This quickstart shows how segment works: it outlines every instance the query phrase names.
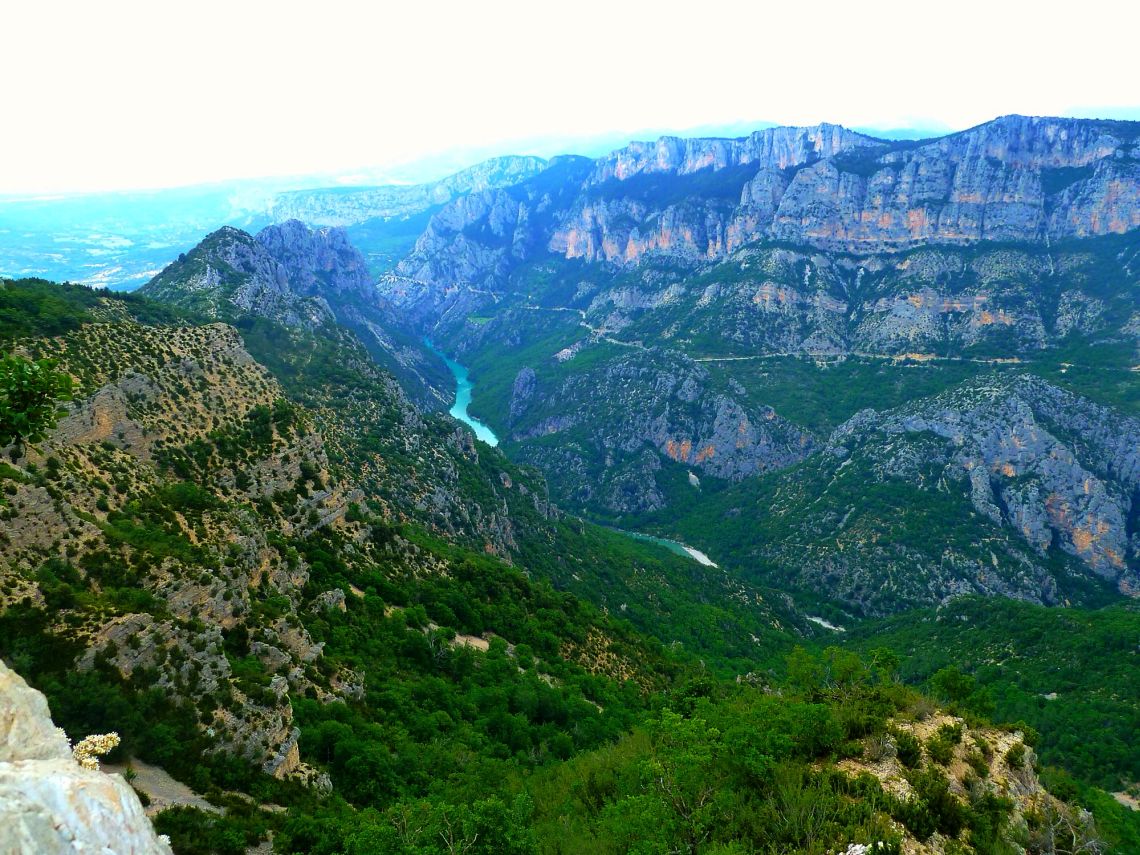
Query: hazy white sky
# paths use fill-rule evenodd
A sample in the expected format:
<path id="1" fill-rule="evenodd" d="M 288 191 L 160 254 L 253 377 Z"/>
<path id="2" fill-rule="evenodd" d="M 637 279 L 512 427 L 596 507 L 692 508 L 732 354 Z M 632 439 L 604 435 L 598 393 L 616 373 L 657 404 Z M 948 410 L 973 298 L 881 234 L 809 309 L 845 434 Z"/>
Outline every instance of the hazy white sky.
<path id="1" fill-rule="evenodd" d="M 505 154 L 539 146 L 534 140 L 752 120 L 802 124 L 825 120 L 881 128 L 921 125 L 965 127 L 1005 113 L 1140 116 L 1140 79 L 1135 42 L 1140 16 L 1137 2 L 920 2 L 637 2 L 580 0 L 513 2 L 321 2 L 37 0 L 5 3 L 0 11 L 3 75 L 0 91 L 0 193 L 166 186 L 232 178 L 336 171 L 403 163 L 453 148 L 500 148 Z"/>

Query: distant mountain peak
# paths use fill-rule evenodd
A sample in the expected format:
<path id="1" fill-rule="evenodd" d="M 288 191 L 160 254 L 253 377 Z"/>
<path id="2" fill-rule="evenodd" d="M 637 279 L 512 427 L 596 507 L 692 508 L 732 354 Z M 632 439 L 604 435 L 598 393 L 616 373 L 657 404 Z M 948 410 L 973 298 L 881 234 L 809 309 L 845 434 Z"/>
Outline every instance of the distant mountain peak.
<path id="1" fill-rule="evenodd" d="M 341 229 L 311 229 L 296 219 L 267 227 L 255 236 L 227 225 L 209 234 L 194 248 L 169 265 L 139 291 L 145 295 L 222 320 L 242 314 L 253 314 L 293 325 L 311 326 L 325 323 L 333 317 L 326 298 L 331 295 L 363 301 L 377 300 L 364 260 Z"/>

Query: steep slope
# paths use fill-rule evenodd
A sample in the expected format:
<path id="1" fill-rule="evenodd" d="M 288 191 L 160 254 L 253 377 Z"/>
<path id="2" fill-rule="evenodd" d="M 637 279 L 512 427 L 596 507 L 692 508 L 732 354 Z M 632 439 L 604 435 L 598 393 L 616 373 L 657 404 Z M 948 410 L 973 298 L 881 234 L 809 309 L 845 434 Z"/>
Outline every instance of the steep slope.
<path id="1" fill-rule="evenodd" d="M 214 318 L 229 318 L 240 312 L 253 312 L 290 324 L 318 325 L 329 320 L 332 311 L 318 300 L 307 300 L 290 286 L 287 270 L 263 246 L 250 235 L 236 228 L 224 227 L 210 235 L 140 289 L 138 293 Z"/>
<path id="2" fill-rule="evenodd" d="M 157 763 L 227 810 L 225 815 L 168 809 L 155 821 L 175 847 L 230 851 L 266 841 L 283 851 L 373 851 L 403 839 L 444 851 L 451 840 L 473 851 L 533 853 L 587 833 L 618 839 L 777 842 L 791 848 L 808 845 L 802 828 L 780 818 L 791 794 L 826 807 L 827 826 L 811 835 L 818 849 L 879 840 L 896 852 L 906 842 L 955 837 L 968 853 L 982 836 L 1017 840 L 1021 815 L 972 795 L 998 792 L 1009 775 L 998 758 L 996 788 L 965 786 L 956 753 L 953 781 L 925 767 L 912 792 L 895 800 L 876 785 L 830 770 L 851 755 L 853 739 L 886 738 L 917 701 L 889 680 L 889 666 L 872 672 L 832 652 L 805 666 L 803 652 L 793 655 L 793 680 L 766 671 L 794 636 L 773 637 L 789 615 L 784 598 L 750 587 L 732 573 L 676 562 L 617 535 L 559 516 L 538 492 L 540 482 L 476 444 L 458 458 L 427 424 L 404 432 L 406 405 L 358 345 L 301 328 L 274 327 L 292 336 L 269 370 L 256 362 L 233 326 L 198 325 L 139 298 L 107 297 L 67 286 L 47 294 L 42 283 L 4 285 L 20 353 L 54 357 L 78 382 L 68 415 L 38 449 L 5 449 L 0 654 L 49 696 L 59 723 L 72 735 L 119 730 L 124 755 Z M 400 491 L 430 484 L 418 467 L 436 449 L 455 462 L 460 496 L 488 503 L 502 497 L 518 534 L 514 567 L 475 548 L 485 525 L 429 531 Z M 719 794 L 698 817 L 670 797 L 676 786 Z M 614 618 L 550 587 L 543 577 L 601 599 Z M 402 471 L 395 444 L 422 434 L 413 465 Z M 554 832 L 548 827 L 549 809 L 576 818 Z M 1068 818 L 1078 816 L 1035 790 L 1039 803 Z M 737 683 L 716 677 L 732 656 Z M 243 331 L 256 344 L 263 318 Z"/>
<path id="3" fill-rule="evenodd" d="M 777 578 L 796 587 L 823 593 L 858 613 L 878 614 L 966 593 L 999 594 L 1053 605 L 1069 599 L 1099 601 L 1113 588 L 1126 595 L 1136 591 L 1138 561 L 1135 520 L 1140 423 L 1029 376 L 988 375 L 883 414 L 865 410 L 838 427 L 822 451 L 798 467 L 717 495 L 675 526 L 713 555 L 758 567 L 770 584 Z"/>
<path id="4" fill-rule="evenodd" d="M 281 597 L 291 610 L 299 607 L 308 569 L 286 560 L 273 541 L 343 521 L 352 493 L 327 485 L 329 461 L 311 419 L 285 402 L 282 388 L 251 358 L 230 326 L 150 327 L 112 314 L 63 338 L 29 342 L 29 353 L 54 356 L 79 382 L 77 402 L 33 460 L 6 470 L 5 528 L 0 554 L 5 570 L 5 602 L 75 611 L 90 617 L 52 628 L 67 638 L 81 671 L 109 666 L 201 704 L 220 739 L 272 775 L 302 774 L 284 677 L 272 692 L 238 677 L 223 645 L 224 633 L 257 611 L 256 597 Z M 304 692 L 316 673 L 306 668 L 320 653 L 304 629 L 268 620 L 258 628 L 259 644 L 292 674 L 294 690 Z"/>
<path id="5" fill-rule="evenodd" d="M 797 462 L 813 450 L 812 436 L 777 416 L 770 408 L 751 408 L 730 391 L 710 391 L 707 372 L 700 364 L 665 350 L 633 349 L 597 366 L 558 375 L 539 365 L 541 380 L 534 369 L 524 365 L 515 377 L 510 404 L 508 453 L 545 471 L 556 494 L 597 513 L 623 515 L 657 511 L 666 505 L 669 490 L 657 480 L 682 478 L 699 491 L 701 477 L 706 475 L 733 482 Z"/>
<path id="6" fill-rule="evenodd" d="M 442 438 L 421 425 L 401 430 L 400 415 L 416 415 L 381 376 L 358 375 L 352 383 L 367 403 L 348 423 L 296 400 L 250 355 L 232 326 L 140 323 L 131 312 L 143 302 L 96 298 L 59 337 L 20 336 L 18 351 L 56 360 L 78 383 L 68 414 L 36 450 L 8 449 L 3 468 L 0 646 L 4 656 L 50 689 L 67 729 L 121 729 L 127 749 L 186 774 L 250 782 L 257 772 L 327 790 L 330 777 L 302 761 L 297 705 L 305 697 L 320 706 L 362 703 L 379 688 L 376 664 L 329 625 L 359 623 L 361 633 L 385 632 L 420 643 L 484 646 L 493 633 L 532 648 L 552 682 L 596 672 L 600 681 L 629 678 L 649 688 L 669 670 L 654 645 L 570 597 L 530 583 L 509 565 L 489 557 L 494 520 L 480 519 L 477 501 L 498 502 L 502 530 L 512 532 L 507 498 L 531 510 L 521 523 L 556 515 L 516 469 L 479 468 L 472 441 L 452 426 Z M 425 449 L 406 447 L 415 481 L 393 473 L 376 443 L 409 442 L 422 431 Z M 453 481 L 431 482 L 424 454 L 449 455 L 449 442 L 466 451 L 447 458 Z M 404 524 L 427 510 L 425 523 L 481 548 L 476 552 L 440 540 L 420 525 Z M 582 579 L 596 573 L 597 554 L 579 548 L 575 568 Z M 533 539 L 520 546 L 503 540 L 503 553 L 518 560 L 538 545 Z M 676 562 L 649 555 L 648 566 L 670 575 Z M 451 501 L 466 514 L 449 529 Z M 416 505 L 417 492 L 429 491 L 435 506 Z M 558 632 L 550 617 L 523 620 L 524 613 L 560 616 Z M 65 302 L 57 298 L 46 306 L 56 318 Z M 493 475 L 499 492 L 474 479 Z M 367 380 L 391 396 L 368 395 Z M 548 524 L 532 536 L 559 537 Z M 47 319 L 32 312 L 24 316 L 31 326 Z M 84 291 L 56 286 L 65 299 Z M 580 699 L 587 716 L 602 714 Z"/>
<path id="7" fill-rule="evenodd" d="M 183 254 L 138 291 L 141 295 L 212 318 L 229 321 L 257 318 L 288 327 L 329 330 L 338 322 L 356 330 L 376 361 L 393 373 L 416 400 L 439 408 L 447 398 L 448 379 L 446 371 L 412 344 L 417 340 L 405 333 L 372 283 L 366 261 L 341 228 L 313 230 L 295 219 L 266 227 L 255 236 L 230 227 L 220 229 Z"/>
<path id="8" fill-rule="evenodd" d="M 626 265 L 639 263 L 643 257 L 666 256 L 691 264 L 725 257 L 746 244 L 765 239 L 863 255 L 905 249 L 924 244 L 962 245 L 986 241 L 1013 241 L 1040 244 L 1063 238 L 1125 233 L 1140 226 L 1136 123 L 1008 116 L 957 134 L 924 143 L 878 141 L 832 125 L 768 129 L 739 140 L 663 138 L 654 144 L 635 143 L 595 162 L 552 216 L 533 223 L 512 219 L 514 232 L 526 229 L 524 239 L 558 256 Z M 460 197 L 436 214 L 411 259 L 398 267 L 400 275 L 441 284 L 503 282 L 503 259 L 479 258 L 471 244 L 494 245 L 478 238 L 486 223 L 510 221 L 506 208 L 484 193 L 484 198 L 480 205 Z M 466 239 L 446 246 L 428 235 L 445 227 L 451 232 L 463 231 Z M 488 234 L 501 241 L 503 229 Z"/>

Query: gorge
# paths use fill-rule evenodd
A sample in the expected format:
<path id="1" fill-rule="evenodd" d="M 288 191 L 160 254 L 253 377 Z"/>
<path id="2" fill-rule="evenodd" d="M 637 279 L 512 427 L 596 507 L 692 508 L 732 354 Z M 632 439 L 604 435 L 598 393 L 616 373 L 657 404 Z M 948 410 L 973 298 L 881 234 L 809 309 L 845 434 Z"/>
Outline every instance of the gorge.
<path id="1" fill-rule="evenodd" d="M 580 852 L 882 852 L 886 855 L 1047 855 L 1140 852 L 1140 814 L 1127 809 L 1140 775 L 1140 211 L 1140 123 L 1008 116 L 932 140 L 884 140 L 834 125 L 768 128 L 734 139 L 662 137 L 595 157 L 503 157 L 430 185 L 289 191 L 242 227 L 220 225 L 152 270 L 151 247 L 129 269 L 154 273 L 131 294 L 34 279 L 0 280 L 0 676 L 20 673 L 71 739 L 115 730 L 123 741 L 109 761 L 126 770 L 134 757 L 182 782 L 213 808 L 169 807 L 153 820 L 177 853 L 557 855 Z"/>

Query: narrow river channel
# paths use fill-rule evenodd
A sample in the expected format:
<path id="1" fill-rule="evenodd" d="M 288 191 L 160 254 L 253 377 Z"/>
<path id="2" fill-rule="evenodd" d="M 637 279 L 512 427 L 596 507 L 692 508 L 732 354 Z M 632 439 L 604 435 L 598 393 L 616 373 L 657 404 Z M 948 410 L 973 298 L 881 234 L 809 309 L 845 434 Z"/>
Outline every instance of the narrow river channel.
<path id="1" fill-rule="evenodd" d="M 423 341 L 430 351 L 441 358 L 446 364 L 456 381 L 455 401 L 449 412 L 455 418 L 471 427 L 477 438 L 494 447 L 500 442 L 490 427 L 468 413 L 473 387 L 467 368 L 449 357 L 425 337 Z M 638 532 L 614 529 L 625 535 L 635 539 L 654 543 L 664 547 L 675 553 L 692 559 L 703 565 L 713 567 L 718 567 L 705 553 L 679 542 Z"/>
<path id="2" fill-rule="evenodd" d="M 477 438 L 491 446 L 496 446 L 499 441 L 492 429 L 483 422 L 470 415 L 469 411 L 472 395 L 472 386 L 467 368 L 449 357 L 425 337 L 424 342 L 428 349 L 444 361 L 456 381 L 455 401 L 449 412 L 455 418 L 471 427 Z"/>

